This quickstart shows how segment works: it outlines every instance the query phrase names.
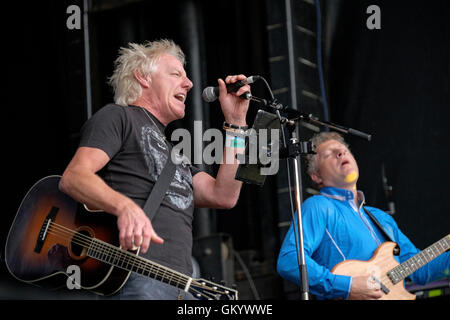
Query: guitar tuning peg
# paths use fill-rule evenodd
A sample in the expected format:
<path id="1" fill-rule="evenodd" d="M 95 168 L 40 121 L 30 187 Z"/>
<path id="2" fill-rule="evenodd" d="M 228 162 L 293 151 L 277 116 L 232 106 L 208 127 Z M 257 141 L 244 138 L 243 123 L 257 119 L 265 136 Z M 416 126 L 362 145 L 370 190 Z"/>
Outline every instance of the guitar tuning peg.
<path id="1" fill-rule="evenodd" d="M 224 280 L 221 280 L 220 283 L 222 286 L 225 286 L 226 284 Z"/>

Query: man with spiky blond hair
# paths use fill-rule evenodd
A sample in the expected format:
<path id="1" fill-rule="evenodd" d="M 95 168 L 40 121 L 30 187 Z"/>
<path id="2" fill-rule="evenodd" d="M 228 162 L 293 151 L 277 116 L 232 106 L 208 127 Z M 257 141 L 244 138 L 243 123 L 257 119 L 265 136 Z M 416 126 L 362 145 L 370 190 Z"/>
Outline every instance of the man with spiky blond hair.
<path id="1" fill-rule="evenodd" d="M 222 163 L 215 178 L 184 161 L 176 165 L 175 175 L 152 222 L 142 208 L 167 161 L 171 159 L 171 146 L 163 131 L 170 122 L 184 117 L 186 97 L 193 85 L 184 70 L 185 58 L 181 48 L 170 40 L 164 39 L 142 44 L 131 43 L 120 50 L 110 82 L 114 90 L 115 103 L 106 105 L 83 125 L 80 145 L 64 173 L 60 183 L 60 189 L 88 207 L 105 211 L 116 216 L 120 243 L 122 249 L 130 249 L 137 246 L 144 257 L 182 273 L 191 276 L 193 271 L 191 259 L 193 207 L 231 208 L 237 203 L 242 183 L 234 179 L 238 165 L 237 161 Z M 246 79 L 245 75 L 234 75 L 218 80 L 220 94 L 219 99 L 228 130 L 245 129 L 249 101 L 238 97 L 251 90 L 246 84 L 236 92 L 228 93 L 225 85 Z M 120 299 L 162 299 L 193 298 L 184 291 L 152 279 L 146 279 L 133 274 L 120 292 Z M 242 147 L 226 144 L 223 156 L 235 159 L 234 154 L 244 151 Z"/>

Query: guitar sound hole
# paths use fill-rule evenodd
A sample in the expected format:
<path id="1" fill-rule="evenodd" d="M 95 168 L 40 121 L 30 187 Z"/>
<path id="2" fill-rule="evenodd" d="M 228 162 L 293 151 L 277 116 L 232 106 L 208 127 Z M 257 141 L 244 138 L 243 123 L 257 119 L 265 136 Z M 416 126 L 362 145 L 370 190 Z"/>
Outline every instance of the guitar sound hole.
<path id="1" fill-rule="evenodd" d="M 91 237 L 90 232 L 86 230 L 82 230 L 78 232 L 77 232 L 73 238 L 72 237 L 71 246 L 71 252 L 73 256 L 79 257 L 83 257 L 85 256 L 87 251 L 86 242 L 87 237 Z"/>

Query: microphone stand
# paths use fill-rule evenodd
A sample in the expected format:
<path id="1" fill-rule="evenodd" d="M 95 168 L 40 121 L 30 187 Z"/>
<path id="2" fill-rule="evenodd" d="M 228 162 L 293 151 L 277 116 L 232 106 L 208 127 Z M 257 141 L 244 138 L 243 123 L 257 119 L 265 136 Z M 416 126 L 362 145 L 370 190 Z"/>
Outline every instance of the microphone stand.
<path id="1" fill-rule="evenodd" d="M 295 206 L 297 213 L 297 232 L 296 236 L 297 248 L 297 258 L 299 267 L 300 281 L 300 292 L 302 300 L 309 300 L 309 287 L 306 262 L 304 250 L 302 217 L 301 204 L 301 198 L 302 190 L 299 175 L 300 177 L 300 155 L 303 154 L 314 153 L 311 142 L 300 142 L 296 135 L 295 126 L 296 128 L 296 123 L 292 123 L 292 120 L 283 119 L 280 114 L 279 110 L 275 110 L 281 122 L 287 124 L 289 127 L 290 136 L 287 148 L 287 158 L 292 160 L 294 171 Z M 289 184 L 289 192 L 292 193 L 291 187 Z M 295 230 L 295 220 L 294 222 L 294 232 Z"/>
<path id="2" fill-rule="evenodd" d="M 275 111 L 281 124 L 285 124 L 289 126 L 290 138 L 287 146 L 287 150 L 282 150 L 285 152 L 280 152 L 280 156 L 285 157 L 292 160 L 294 168 L 294 174 L 295 204 L 297 215 L 297 232 L 296 236 L 298 265 L 299 266 L 301 298 L 303 300 L 309 300 L 309 287 L 306 262 L 304 250 L 301 202 L 301 193 L 302 191 L 299 177 L 300 173 L 300 155 L 303 154 L 314 153 L 311 142 L 300 142 L 296 135 L 295 131 L 296 123 L 300 118 L 290 120 L 281 116 L 280 110 L 286 109 L 282 105 L 277 103 L 275 99 L 268 102 L 265 100 L 252 96 L 251 100 L 259 102 L 275 110 Z M 289 191 L 292 195 L 291 185 L 289 183 Z M 294 222 L 294 232 L 295 230 L 295 220 Z"/>
<path id="3" fill-rule="evenodd" d="M 310 146 L 306 145 L 307 150 L 303 149 L 304 145 L 300 143 L 296 135 L 295 130 L 291 130 L 291 135 L 288 146 L 288 157 L 292 160 L 294 168 L 294 176 L 295 182 L 294 186 L 295 192 L 295 204 L 297 212 L 297 242 L 298 244 L 297 249 L 298 265 L 299 263 L 301 298 L 303 300 L 309 300 L 309 287 L 306 263 L 304 249 L 301 204 L 301 186 L 299 177 L 300 171 L 299 169 L 300 165 L 300 155 L 304 153 L 308 153 L 309 147 Z M 277 111 L 278 115 L 279 111 Z M 312 152 L 312 145 L 311 150 Z M 294 229 L 295 231 L 295 224 Z"/>
<path id="4" fill-rule="evenodd" d="M 297 212 L 297 221 L 298 230 L 296 235 L 298 263 L 300 276 L 301 300 L 309 300 L 309 287 L 306 262 L 304 250 L 301 204 L 301 186 L 299 177 L 300 157 L 303 154 L 314 154 L 314 147 L 311 142 L 300 142 L 295 133 L 296 124 L 300 121 L 305 121 L 319 124 L 344 133 L 355 135 L 370 141 L 372 136 L 365 133 L 351 128 L 347 128 L 330 122 L 322 121 L 311 115 L 302 114 L 296 110 L 285 107 L 274 99 L 269 101 L 250 95 L 249 99 L 262 104 L 274 110 L 278 117 L 281 124 L 285 124 L 289 126 L 290 138 L 288 144 L 287 149 L 280 153 L 280 157 L 285 157 L 292 160 L 294 168 L 295 190 L 295 205 Z M 280 111 L 285 111 L 295 117 L 290 119 L 281 116 Z M 289 192 L 292 193 L 291 187 L 289 184 Z M 295 232 L 295 220 L 294 223 L 294 234 Z"/>

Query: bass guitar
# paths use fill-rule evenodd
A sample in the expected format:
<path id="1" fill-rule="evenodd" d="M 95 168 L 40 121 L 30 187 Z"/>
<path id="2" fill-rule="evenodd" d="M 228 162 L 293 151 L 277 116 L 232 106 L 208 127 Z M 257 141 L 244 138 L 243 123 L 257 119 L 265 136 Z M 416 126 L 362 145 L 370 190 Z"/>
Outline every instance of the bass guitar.
<path id="1" fill-rule="evenodd" d="M 378 285 L 384 294 L 380 300 L 414 300 L 416 296 L 408 292 L 404 287 L 404 279 L 408 276 L 446 251 L 450 248 L 450 234 L 430 246 L 414 256 L 400 264 L 394 258 L 393 252 L 396 245 L 394 242 L 386 242 L 379 246 L 371 259 L 367 261 L 351 260 L 344 261 L 336 265 L 331 271 L 334 274 L 341 275 L 354 276 L 366 274 L 370 274 L 370 280 Z"/>
<path id="2" fill-rule="evenodd" d="M 40 180 L 31 188 L 22 201 L 9 232 L 5 250 L 5 259 L 8 270 L 17 280 L 50 288 L 58 288 L 67 285 L 75 266 L 80 272 L 78 287 L 103 295 L 110 295 L 118 292 L 127 280 L 131 272 L 163 282 L 192 294 L 199 299 L 226 300 L 238 300 L 238 294 L 236 290 L 202 279 L 196 279 L 139 256 L 139 250 L 122 250 L 118 243 L 118 232 L 116 224 L 116 217 L 105 212 L 89 212 L 83 205 L 57 189 L 61 176 L 49 176 Z"/>

